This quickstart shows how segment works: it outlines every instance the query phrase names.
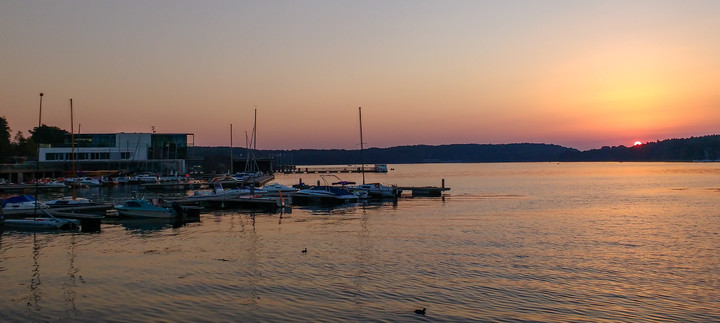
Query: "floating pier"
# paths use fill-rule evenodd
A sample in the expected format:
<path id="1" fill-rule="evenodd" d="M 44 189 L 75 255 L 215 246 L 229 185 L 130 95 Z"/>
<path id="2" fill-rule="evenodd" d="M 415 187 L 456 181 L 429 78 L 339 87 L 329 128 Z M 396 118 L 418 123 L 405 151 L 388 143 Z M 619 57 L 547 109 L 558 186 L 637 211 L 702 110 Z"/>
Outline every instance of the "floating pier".
<path id="1" fill-rule="evenodd" d="M 430 186 L 414 187 L 410 186 L 400 187 L 397 188 L 406 191 L 411 191 L 412 196 L 422 196 L 437 197 L 441 197 L 445 191 L 449 191 L 450 189 L 449 187 L 445 187 L 445 181 L 443 178 L 441 187 Z"/>
<path id="2" fill-rule="evenodd" d="M 211 187 L 214 183 L 202 181 L 191 181 L 187 182 L 171 182 L 149 183 L 141 184 L 140 187 L 146 190 L 187 190 Z M 259 187 L 274 179 L 274 175 L 264 175 L 241 181 L 222 181 L 220 182 L 224 188 L 230 188 L 246 186 L 252 186 Z"/>
<path id="3" fill-rule="evenodd" d="M 364 172 L 369 173 L 386 173 L 388 170 L 387 165 L 383 164 L 375 164 L 377 165 L 370 166 L 370 165 L 363 167 L 359 165 L 339 166 L 327 167 L 319 166 L 297 167 L 292 167 L 284 169 L 283 172 L 287 174 L 296 173 L 360 173 Z"/>

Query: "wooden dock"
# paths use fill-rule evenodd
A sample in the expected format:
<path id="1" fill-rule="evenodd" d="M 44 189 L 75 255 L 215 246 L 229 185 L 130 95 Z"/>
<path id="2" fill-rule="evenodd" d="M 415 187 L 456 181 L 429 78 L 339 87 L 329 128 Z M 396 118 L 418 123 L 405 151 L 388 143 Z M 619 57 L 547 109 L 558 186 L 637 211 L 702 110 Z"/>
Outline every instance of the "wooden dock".
<path id="1" fill-rule="evenodd" d="M 287 174 L 298 173 L 306 173 L 310 174 L 315 173 L 363 173 L 361 172 L 370 173 L 387 173 L 387 166 L 377 165 L 369 166 L 371 165 L 365 166 L 364 170 L 360 165 L 351 165 L 347 166 L 337 166 L 331 167 L 315 166 L 286 168 L 282 172 Z"/>
<path id="2" fill-rule="evenodd" d="M 430 186 L 414 187 L 407 186 L 405 187 L 397 187 L 404 191 L 411 191 L 413 196 L 441 197 L 445 191 L 449 191 L 450 189 L 449 187 L 445 187 L 445 181 L 446 180 L 442 179 L 441 187 Z"/>
<path id="3" fill-rule="evenodd" d="M 397 187 L 403 191 L 411 191 L 412 196 L 420 196 L 437 197 L 441 197 L 445 191 L 449 191 L 451 189 L 444 187 L 426 186 L 421 187 Z"/>
<path id="4" fill-rule="evenodd" d="M 149 183 L 141 184 L 140 187 L 145 190 L 191 190 L 212 187 L 213 183 L 205 181 L 190 181 L 186 182 L 171 182 Z M 274 179 L 274 175 L 265 175 L 242 181 L 221 181 L 222 186 L 225 188 L 232 188 L 246 186 L 252 186 L 259 187 Z"/>
<path id="5" fill-rule="evenodd" d="M 214 197 L 210 196 L 208 197 L 189 198 L 177 199 L 168 199 L 167 203 L 176 203 L 183 206 L 204 206 L 210 208 L 236 208 L 259 209 L 275 209 L 291 205 L 291 199 L 287 197 L 282 198 L 274 196 L 244 196 Z"/>

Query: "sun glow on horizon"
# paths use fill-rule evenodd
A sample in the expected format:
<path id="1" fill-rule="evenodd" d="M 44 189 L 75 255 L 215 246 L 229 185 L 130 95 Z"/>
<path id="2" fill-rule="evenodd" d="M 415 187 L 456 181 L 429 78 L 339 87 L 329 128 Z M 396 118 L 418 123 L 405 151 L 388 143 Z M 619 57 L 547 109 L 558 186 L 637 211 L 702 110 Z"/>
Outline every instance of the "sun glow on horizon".
<path id="1" fill-rule="evenodd" d="M 635 141 L 633 145 L 634 146 L 639 146 L 643 144 L 641 141 Z"/>

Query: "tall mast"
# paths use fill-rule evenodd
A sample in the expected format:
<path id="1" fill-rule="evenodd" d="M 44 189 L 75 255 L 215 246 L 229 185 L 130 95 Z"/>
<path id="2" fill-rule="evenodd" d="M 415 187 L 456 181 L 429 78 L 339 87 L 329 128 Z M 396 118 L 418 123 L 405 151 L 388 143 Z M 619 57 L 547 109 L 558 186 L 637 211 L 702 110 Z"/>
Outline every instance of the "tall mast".
<path id="1" fill-rule="evenodd" d="M 73 186 L 73 200 L 77 199 L 76 198 L 76 188 L 77 184 L 76 181 L 77 177 L 76 172 L 76 168 L 75 153 L 74 146 L 75 148 L 74 139 L 74 128 L 73 113 L 73 109 L 72 98 L 69 99 L 70 103 L 71 125 L 71 152 L 72 164 L 73 182 L 72 180 Z"/>
<path id="2" fill-rule="evenodd" d="M 364 145 L 363 141 L 363 137 L 362 116 L 362 111 L 360 106 L 359 108 L 359 116 L 360 136 L 360 156 L 361 164 L 362 180 L 364 185 L 365 183 L 365 168 L 363 156 Z"/>
<path id="3" fill-rule="evenodd" d="M 40 153 L 40 146 L 38 142 L 36 142 L 37 148 L 37 152 L 36 171 L 34 176 L 35 182 L 35 203 L 34 216 L 37 217 L 37 210 L 39 206 L 38 203 L 38 188 L 39 182 L 37 177 L 39 173 Z M 42 92 L 38 94 L 40 95 L 39 104 L 39 118 L 37 131 L 41 128 L 42 105 L 42 99 L 44 94 Z"/>
<path id="4" fill-rule="evenodd" d="M 230 124 L 230 174 L 233 174 L 233 131 L 232 124 Z"/>

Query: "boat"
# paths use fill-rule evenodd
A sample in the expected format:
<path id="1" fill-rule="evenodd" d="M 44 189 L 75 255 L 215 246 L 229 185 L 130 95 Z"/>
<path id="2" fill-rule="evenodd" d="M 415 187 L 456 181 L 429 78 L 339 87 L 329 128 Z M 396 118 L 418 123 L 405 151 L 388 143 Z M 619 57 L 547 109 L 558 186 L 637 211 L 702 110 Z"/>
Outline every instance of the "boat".
<path id="1" fill-rule="evenodd" d="M 33 229 L 37 230 L 50 229 L 66 229 L 70 230 L 79 228 L 79 221 L 72 219 L 64 219 L 53 217 L 39 217 L 35 218 L 15 219 L 5 219 L 4 224 L 6 228 L 19 229 Z"/>
<path id="2" fill-rule="evenodd" d="M 36 208 L 36 204 L 42 207 L 42 205 L 36 202 L 35 198 L 31 195 L 26 194 L 24 195 L 18 195 L 9 197 L 2 200 L 2 208 L 4 211 L 13 210 L 32 210 Z"/>
<path id="3" fill-rule="evenodd" d="M 98 204 L 90 200 L 85 198 L 74 198 L 71 196 L 67 196 L 59 199 L 47 201 L 42 204 L 50 208 L 57 208 L 76 207 L 93 206 Z"/>
<path id="4" fill-rule="evenodd" d="M 324 186 L 316 186 L 306 189 L 302 189 L 291 195 L 294 203 L 302 205 L 305 204 L 338 204 L 353 203 L 358 201 L 358 196 L 342 188 L 334 186 Z"/>
<path id="5" fill-rule="evenodd" d="M 291 187 L 286 186 L 276 182 L 273 183 L 267 184 L 262 187 L 262 188 L 266 193 L 267 194 L 277 195 L 279 193 L 287 194 L 290 193 L 294 193 L 298 191 L 298 189 Z"/>
<path id="6" fill-rule="evenodd" d="M 229 189 L 225 190 L 222 186 L 221 181 L 216 181 L 212 183 L 213 185 L 213 190 L 197 190 L 193 192 L 193 195 L 187 197 L 193 199 L 221 198 L 228 198 L 237 197 L 245 195 L 263 194 L 266 191 L 253 187 L 237 188 Z"/>
<path id="7" fill-rule="evenodd" d="M 115 205 L 114 207 L 118 212 L 120 216 L 139 218 L 173 218 L 177 216 L 176 210 L 170 207 L 165 207 L 159 204 L 161 203 L 153 203 L 145 199 L 135 199 L 126 201 L 123 205 Z"/>
<path id="8" fill-rule="evenodd" d="M 102 184 L 100 180 L 96 178 L 88 177 L 79 177 L 75 178 L 70 178 L 65 180 L 66 183 L 71 186 L 80 187 L 98 187 L 102 186 Z"/>
<path id="9" fill-rule="evenodd" d="M 53 229 L 69 229 L 67 230 L 77 229 L 80 225 L 80 221 L 73 219 L 64 219 L 55 217 L 44 209 L 40 209 L 46 216 L 39 217 L 15 219 L 4 219 L 5 209 L 0 209 L 0 224 L 7 228 L 14 229 L 36 230 Z"/>
<path id="10" fill-rule="evenodd" d="M 378 183 L 369 183 L 365 184 L 350 186 L 347 187 L 349 191 L 353 192 L 358 191 L 362 191 L 366 192 L 370 198 L 395 198 L 399 197 L 402 192 L 396 185 L 386 186 L 382 184 Z"/>

